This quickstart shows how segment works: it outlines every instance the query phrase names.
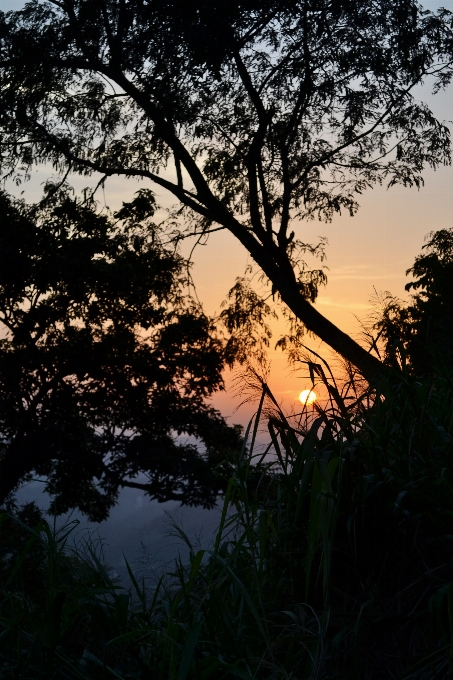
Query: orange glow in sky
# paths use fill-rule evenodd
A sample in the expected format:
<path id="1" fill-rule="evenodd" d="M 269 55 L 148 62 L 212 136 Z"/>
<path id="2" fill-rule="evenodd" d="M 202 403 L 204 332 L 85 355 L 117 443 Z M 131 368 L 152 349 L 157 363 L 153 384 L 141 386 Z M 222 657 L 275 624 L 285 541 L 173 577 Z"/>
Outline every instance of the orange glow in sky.
<path id="1" fill-rule="evenodd" d="M 335 214 L 331 222 L 293 220 L 291 227 L 302 242 L 315 244 L 320 237 L 327 237 L 326 259 L 328 284 L 320 289 L 315 305 L 324 316 L 360 342 L 365 342 L 360 322 L 367 322 L 372 311 L 372 300 L 388 291 L 404 300 L 408 298 L 404 285 L 411 279 L 404 274 L 413 264 L 422 247 L 429 232 L 453 227 L 453 170 L 452 166 L 440 168 L 435 172 L 427 167 L 422 173 L 426 184 L 418 191 L 414 188 L 377 186 L 357 196 L 360 208 L 353 218 L 347 213 Z M 197 246 L 193 254 L 193 267 L 191 271 L 197 294 L 207 314 L 216 317 L 221 310 L 221 305 L 237 276 L 241 276 L 253 262 L 243 246 L 227 230 L 211 234 L 208 244 Z M 280 315 L 279 321 L 269 320 L 273 333 L 268 353 L 271 366 L 268 383 L 276 400 L 289 410 L 295 406 L 294 396 L 308 391 L 301 388 L 311 380 L 307 366 L 302 360 L 294 366 L 289 366 L 284 352 L 275 349 L 276 342 L 287 330 L 286 320 Z M 118 210 L 123 200 L 130 200 L 141 185 L 151 188 L 156 192 L 157 201 L 164 209 L 175 204 L 175 199 L 158 186 L 121 177 L 111 177 L 97 195 L 101 208 L 104 200 L 112 210 Z M 233 422 L 247 422 L 255 406 L 246 404 L 236 411 L 241 399 L 234 396 L 234 374 L 227 370 L 225 374 L 226 390 L 213 395 L 212 404 Z M 428 84 L 416 90 L 416 96 L 427 102 L 439 120 L 450 120 L 453 101 L 453 84 L 433 97 Z M 23 185 L 26 201 L 41 200 L 43 184 L 54 171 L 49 167 L 40 167 L 31 173 L 31 180 Z M 317 338 L 306 334 L 303 344 L 327 361 L 335 374 L 339 373 L 333 352 Z M 73 176 L 67 180 L 79 192 L 90 183 L 95 184 L 100 177 Z M 441 6 L 453 11 L 453 0 L 421 0 L 421 4 L 432 11 Z M 20 9 L 24 0 L 0 0 L 0 9 Z M 194 244 L 190 239 L 182 243 L 182 254 L 188 256 Z M 320 262 L 307 256 L 307 267 L 318 269 Z M 154 218 L 157 224 L 167 213 L 159 211 Z M 8 188 L 14 193 L 18 189 L 11 184 Z M 260 273 L 255 265 L 255 281 Z"/>

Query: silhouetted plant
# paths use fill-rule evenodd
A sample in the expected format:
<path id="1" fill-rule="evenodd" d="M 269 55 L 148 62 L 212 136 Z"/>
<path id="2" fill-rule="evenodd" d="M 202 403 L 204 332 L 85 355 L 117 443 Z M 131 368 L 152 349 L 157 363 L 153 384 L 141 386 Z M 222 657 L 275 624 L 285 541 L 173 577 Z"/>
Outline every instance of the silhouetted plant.
<path id="1" fill-rule="evenodd" d="M 196 550 L 182 530 L 174 529 L 191 550 L 187 565 L 178 560 L 151 590 L 138 582 L 129 566 L 131 593 L 111 581 L 102 562 L 92 550 L 67 555 L 61 550 L 71 526 L 58 532 L 44 522 L 30 534 L 43 540 L 45 569 L 56 575 L 46 581 L 47 610 L 33 617 L 10 617 L 4 598 L 0 603 L 0 651 L 4 678 L 23 677 L 74 677 L 86 680 L 111 677 L 186 680 L 299 678 L 305 680 L 335 677 L 375 680 L 386 677 L 423 680 L 448 677 L 452 670 L 452 638 L 453 548 L 450 535 L 453 492 L 452 439 L 453 433 L 451 380 L 439 376 L 424 385 L 395 371 L 390 382 L 354 397 L 354 385 L 341 386 L 326 377 L 325 364 L 320 360 L 309 365 L 315 380 L 322 382 L 328 395 L 325 407 L 315 406 L 290 421 L 282 412 L 265 382 L 257 414 L 246 431 L 249 450 L 242 449 L 227 487 L 217 537 L 209 550 Z M 266 449 L 257 450 L 256 437 L 260 421 L 267 425 L 271 441 Z M 69 580 L 55 565 L 65 559 L 74 566 Z M 262 461 L 262 476 L 249 485 L 249 474 L 257 475 L 257 459 Z M 52 605 L 63 591 L 66 597 L 60 609 Z M 19 577 L 20 564 L 10 582 Z"/>
<path id="2" fill-rule="evenodd" d="M 416 257 L 414 265 L 406 271 L 415 278 L 405 286 L 407 291 L 414 291 L 409 302 L 405 303 L 390 294 L 385 297 L 383 309 L 375 325 L 380 332 L 386 344 L 386 354 L 389 360 L 405 365 L 411 373 L 420 376 L 428 376 L 434 372 L 449 373 L 453 362 L 453 301 L 451 293 L 453 289 L 453 229 L 445 229 L 429 234 L 427 243 L 422 247 L 425 252 Z"/>
<path id="3" fill-rule="evenodd" d="M 383 368 L 379 361 L 312 306 L 326 277 L 324 269 L 306 265 L 303 254 L 316 251 L 299 232 L 299 221 L 316 217 L 326 221 L 342 211 L 356 213 L 359 196 L 368 188 L 381 184 L 421 187 L 423 169 L 450 163 L 450 132 L 415 92 L 416 86 L 432 81 L 435 92 L 447 86 L 452 78 L 452 15 L 446 8 L 430 13 L 413 0 L 252 0 L 244 1 L 166 0 L 54 0 L 28 3 L 19 12 L 0 13 L 0 171 L 21 181 L 35 164 L 48 163 L 60 173 L 98 174 L 105 180 L 113 175 L 140 178 L 161 187 L 177 200 L 186 219 L 177 224 L 177 238 L 192 235 L 200 239 L 219 229 L 226 229 L 242 244 L 300 325 L 314 333 L 371 379 Z"/>
<path id="4" fill-rule="evenodd" d="M 160 501 L 174 499 L 190 504 L 213 505 L 222 483 L 215 473 L 216 465 L 227 464 L 232 451 L 241 447 L 240 428 L 228 426 L 218 412 L 206 403 L 206 398 L 223 387 L 224 347 L 212 321 L 186 292 L 187 264 L 175 249 L 163 246 L 152 219 L 156 205 L 150 192 L 142 190 L 114 215 L 97 212 L 94 204 L 73 198 L 67 188 L 50 187 L 41 205 L 33 207 L 0 193 L 0 324 L 3 336 L 0 342 L 0 503 L 31 475 L 45 476 L 59 512 L 76 507 L 96 521 L 105 518 L 123 486 L 139 488 Z M 194 436 L 193 443 L 187 443 L 176 435 Z"/>

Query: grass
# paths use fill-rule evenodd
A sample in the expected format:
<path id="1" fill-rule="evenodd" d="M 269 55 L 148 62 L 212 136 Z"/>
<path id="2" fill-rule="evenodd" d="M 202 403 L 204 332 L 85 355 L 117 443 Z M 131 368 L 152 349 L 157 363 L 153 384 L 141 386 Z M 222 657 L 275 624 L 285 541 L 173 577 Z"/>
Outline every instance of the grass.
<path id="1" fill-rule="evenodd" d="M 5 546 L 0 563 L 0 678 L 43 678 L 187 680 L 232 679 L 292 680 L 410 678 L 425 680 L 448 677 L 453 671 L 453 466 L 452 462 L 453 386 L 451 376 L 444 374 L 423 385 L 404 373 L 393 375 L 371 392 L 355 392 L 353 382 L 341 390 L 326 373 L 325 365 L 310 364 L 313 379 L 323 382 L 328 398 L 327 407 L 308 411 L 298 419 L 287 419 L 264 383 L 258 411 L 246 433 L 247 446 L 238 459 L 226 493 L 217 535 L 210 551 L 196 550 L 181 530 L 179 535 L 191 548 L 188 564 L 177 561 L 152 589 L 138 582 L 128 564 L 130 591 L 112 581 L 97 552 L 91 547 L 76 551 L 67 546 L 74 524 L 58 529 L 26 508 L 19 517 L 1 516 L 0 538 Z M 256 440 L 259 424 L 267 428 L 270 443 L 266 451 L 257 450 Z"/>

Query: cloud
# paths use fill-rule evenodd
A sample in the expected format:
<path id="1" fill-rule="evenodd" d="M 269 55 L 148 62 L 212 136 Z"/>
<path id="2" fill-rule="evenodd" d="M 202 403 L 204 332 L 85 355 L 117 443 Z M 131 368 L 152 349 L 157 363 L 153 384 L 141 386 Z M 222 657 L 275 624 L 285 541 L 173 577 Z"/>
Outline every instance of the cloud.
<path id="1" fill-rule="evenodd" d="M 364 309 L 369 310 L 372 306 L 369 304 L 357 302 L 342 302 L 334 301 L 329 297 L 318 297 L 316 304 L 332 307 L 346 309 L 355 310 Z"/>

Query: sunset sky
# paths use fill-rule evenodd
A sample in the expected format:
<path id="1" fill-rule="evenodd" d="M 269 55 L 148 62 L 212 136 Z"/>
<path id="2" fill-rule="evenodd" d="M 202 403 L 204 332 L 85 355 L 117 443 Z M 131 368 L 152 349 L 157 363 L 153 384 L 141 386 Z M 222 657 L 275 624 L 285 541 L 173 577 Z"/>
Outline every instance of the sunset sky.
<path id="1" fill-rule="evenodd" d="M 415 256 L 419 253 L 428 232 L 452 226 L 453 202 L 453 168 L 447 167 L 434 172 L 429 170 L 425 172 L 425 187 L 419 191 L 400 187 L 389 189 L 379 187 L 359 197 L 360 209 L 356 216 L 336 216 L 330 224 L 315 222 L 295 224 L 297 236 L 306 242 L 316 242 L 319 236 L 327 237 L 328 286 L 320 291 L 317 305 L 325 315 L 345 331 L 359 337 L 360 327 L 358 319 L 365 319 L 371 308 L 370 299 L 375 292 L 389 291 L 401 297 L 405 296 L 404 286 L 407 281 L 405 272 L 412 264 Z M 198 247 L 195 253 L 193 274 L 199 297 L 208 313 L 213 314 L 220 311 L 220 305 L 236 276 L 241 276 L 250 260 L 242 246 L 227 231 L 211 235 L 208 245 Z M 269 354 L 272 365 L 270 384 L 278 398 L 283 400 L 287 406 L 293 405 L 300 391 L 310 386 L 308 381 L 303 379 L 304 371 L 295 374 L 289 370 L 282 353 L 271 350 Z M 124 200 L 128 200 L 139 186 L 136 182 L 113 178 L 108 180 L 105 191 L 105 201 L 113 210 Z M 444 120 L 453 119 L 453 86 L 432 98 L 429 94 L 429 87 L 419 88 L 417 95 L 429 102 L 437 116 Z M 22 187 L 28 200 L 37 199 L 41 193 L 41 184 L 49 174 L 43 169 L 34 173 L 30 182 Z M 215 398 L 215 403 L 226 415 L 232 411 L 236 402 L 230 392 Z M 435 9 L 441 5 L 453 11 L 453 0 L 424 2 L 424 8 Z M 24 4 L 16 0 L 0 0 L 0 10 L 18 9 Z M 307 344 L 328 357 L 330 353 L 315 339 L 307 338 Z M 87 178 L 72 178 L 71 183 L 79 190 L 88 183 Z M 171 205 L 173 200 L 158 190 L 158 199 L 163 206 Z M 282 322 L 275 326 L 275 341 L 284 327 Z"/>
<path id="2" fill-rule="evenodd" d="M 397 187 L 388 191 L 383 187 L 369 191 L 359 198 L 360 208 L 356 216 L 339 215 L 329 224 L 314 222 L 293 225 L 298 237 L 307 242 L 316 242 L 320 236 L 327 237 L 328 286 L 320 292 L 317 304 L 321 312 L 345 331 L 359 337 L 361 328 L 358 319 L 365 320 L 371 309 L 370 299 L 375 292 L 389 291 L 395 295 L 405 297 L 406 270 L 412 265 L 429 231 L 453 227 L 453 167 L 446 167 L 434 172 L 425 170 L 425 187 L 419 191 Z M 108 562 L 125 577 L 123 553 L 131 559 L 143 556 L 139 546 L 146 545 L 150 553 L 167 562 L 181 550 L 180 543 L 164 535 L 169 523 L 163 511 L 184 514 L 184 530 L 191 536 L 200 536 L 204 527 L 209 539 L 218 521 L 217 515 L 197 508 L 179 509 L 176 501 L 161 505 L 154 501 L 148 502 L 139 490 L 125 489 L 107 521 L 100 526 L 100 535 L 106 541 Z M 198 247 L 194 255 L 193 275 L 199 297 L 209 315 L 217 313 L 236 277 L 242 275 L 250 261 L 243 247 L 227 232 L 212 234 L 206 246 Z M 275 395 L 288 411 L 300 407 L 297 399 L 300 392 L 311 387 L 306 370 L 290 371 L 283 353 L 270 350 L 269 355 L 272 365 L 269 383 Z M 246 424 L 256 408 L 256 404 L 248 404 L 236 411 L 241 399 L 233 394 L 231 374 L 226 373 L 227 391 L 215 396 L 213 403 L 231 423 Z M 118 208 L 123 200 L 129 200 L 140 185 L 135 182 L 111 177 L 105 186 L 105 203 L 112 209 Z M 418 97 L 429 102 L 439 119 L 453 120 L 453 84 L 449 89 L 431 98 L 428 87 L 418 90 Z M 50 173 L 46 168 L 33 172 L 30 182 L 18 188 L 9 183 L 6 188 L 16 194 L 23 190 L 26 201 L 41 199 L 43 185 Z M 41 507 L 48 507 L 48 498 L 43 492 L 43 483 L 33 482 L 20 489 L 19 502 L 36 500 Z M 425 7 L 433 10 L 441 6 L 453 11 L 453 0 L 423 2 Z M 20 9 L 24 3 L 19 0 L 0 0 L 0 10 Z M 313 338 L 307 338 L 307 344 L 329 359 L 328 349 Z M 80 191 L 90 182 L 89 178 L 71 177 L 69 182 Z M 174 203 L 173 199 L 157 189 L 157 200 L 165 207 Z M 77 541 L 87 528 L 91 530 L 95 527 L 83 519 Z M 274 341 L 285 330 L 282 322 L 275 326 Z M 100 191 L 99 200 L 104 202 L 104 195 Z"/>

